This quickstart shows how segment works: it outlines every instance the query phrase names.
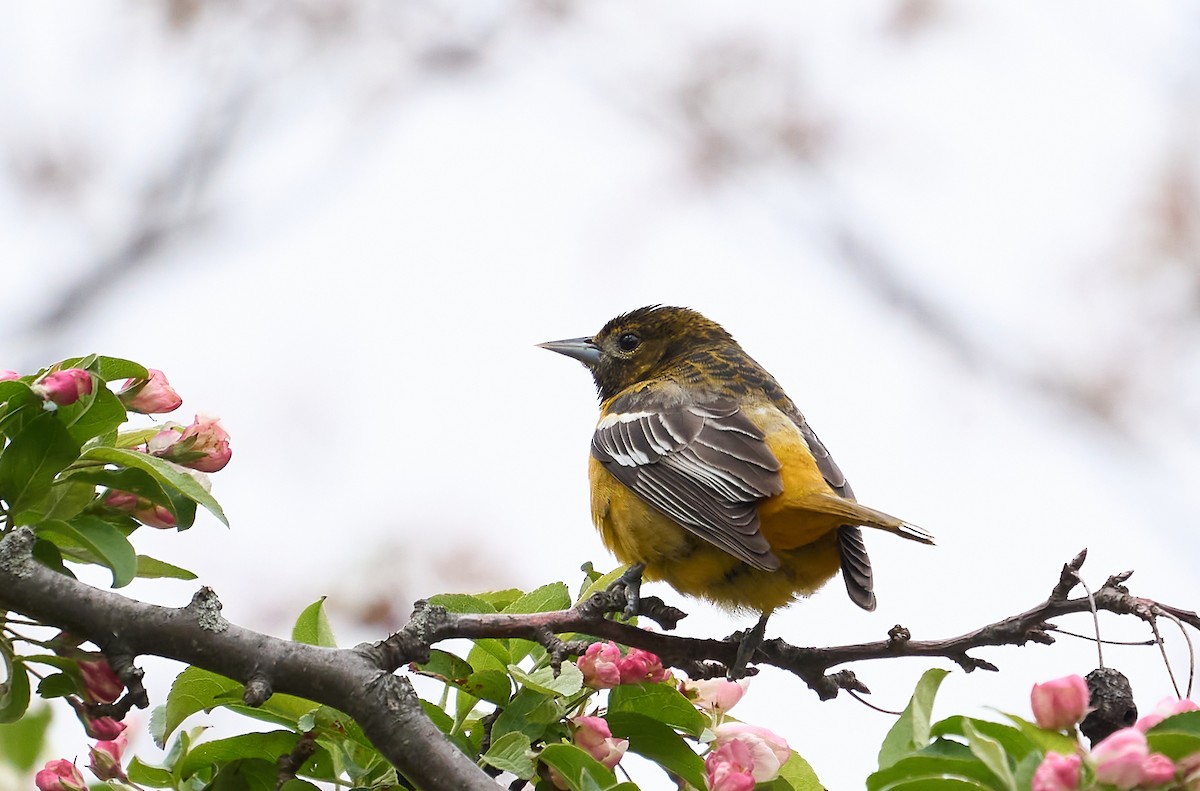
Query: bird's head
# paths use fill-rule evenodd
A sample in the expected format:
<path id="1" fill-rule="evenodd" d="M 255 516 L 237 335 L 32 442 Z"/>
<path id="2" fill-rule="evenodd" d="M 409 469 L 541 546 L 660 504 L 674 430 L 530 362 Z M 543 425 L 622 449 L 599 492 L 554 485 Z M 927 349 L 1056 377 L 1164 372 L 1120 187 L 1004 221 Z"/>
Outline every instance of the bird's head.
<path id="1" fill-rule="evenodd" d="M 732 337 L 719 325 L 692 309 L 654 305 L 637 309 L 613 318 L 594 336 L 547 342 L 538 345 L 581 361 L 591 371 L 602 401 L 610 398 L 635 383 L 653 378 L 667 369 L 674 363 L 701 349 L 735 343 Z"/>

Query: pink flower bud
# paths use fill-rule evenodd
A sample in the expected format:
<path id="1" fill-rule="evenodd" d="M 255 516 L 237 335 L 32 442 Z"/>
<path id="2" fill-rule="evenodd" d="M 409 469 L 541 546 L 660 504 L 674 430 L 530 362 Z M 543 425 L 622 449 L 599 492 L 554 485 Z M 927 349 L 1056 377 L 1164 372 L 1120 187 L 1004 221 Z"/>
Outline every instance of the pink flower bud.
<path id="1" fill-rule="evenodd" d="M 126 780 L 126 775 L 121 765 L 123 753 L 127 746 L 127 737 L 122 733 L 114 740 L 97 742 L 90 750 L 90 757 L 89 768 L 96 777 L 103 781 L 115 779 Z"/>
<path id="2" fill-rule="evenodd" d="M 164 373 L 157 369 L 149 368 L 148 370 L 149 377 L 144 379 L 127 379 L 117 395 L 128 410 L 145 414 L 157 414 L 170 412 L 182 405 L 182 399 L 170 385 Z"/>
<path id="3" fill-rule="evenodd" d="M 1089 695 L 1086 681 L 1079 675 L 1072 675 L 1039 684 L 1035 684 L 1031 693 L 1031 707 L 1037 724 L 1042 728 L 1050 730 L 1060 730 L 1072 727 L 1083 718 L 1087 710 Z"/>
<path id="4" fill-rule="evenodd" d="M 78 665 L 84 683 L 85 695 L 91 702 L 106 703 L 112 703 L 119 698 L 125 687 L 106 659 L 102 658 L 92 661 L 80 661 Z"/>
<path id="5" fill-rule="evenodd" d="M 1173 762 L 1165 755 L 1161 753 L 1153 753 L 1146 758 L 1142 765 L 1141 786 L 1156 787 L 1172 782 L 1175 778 L 1176 768 Z"/>
<path id="6" fill-rule="evenodd" d="M 610 769 L 614 768 L 624 755 L 628 747 L 628 740 L 614 738 L 606 721 L 602 718 L 582 716 L 571 719 L 576 727 L 573 737 L 574 743 L 606 767 Z"/>
<path id="7" fill-rule="evenodd" d="M 170 422 L 147 442 L 148 453 L 187 467 L 205 472 L 215 472 L 224 468 L 232 456 L 228 434 L 220 424 L 218 418 L 198 414 L 191 425 L 185 427 Z"/>
<path id="8" fill-rule="evenodd" d="M 1121 790 L 1133 789 L 1141 783 L 1143 765 L 1149 755 L 1145 734 L 1133 727 L 1118 730 L 1097 744 L 1093 749 L 1091 755 L 1095 768 L 1095 777 L 1098 782 L 1115 786 Z"/>
<path id="9" fill-rule="evenodd" d="M 594 689 L 609 689 L 621 684 L 621 673 L 618 663 L 621 658 L 620 650 L 612 640 L 606 643 L 598 642 L 589 645 L 583 656 L 579 657 L 576 663 L 582 673 L 585 685 Z"/>
<path id="10" fill-rule="evenodd" d="M 742 742 L 750 751 L 752 762 L 749 768 L 753 777 L 756 782 L 768 782 L 776 778 L 782 765 L 790 758 L 791 750 L 784 739 L 766 728 L 740 723 L 726 723 L 716 727 L 714 744 L 717 749 L 732 742 Z"/>
<path id="11" fill-rule="evenodd" d="M 72 762 L 62 759 L 56 759 L 46 763 L 45 767 L 35 775 L 35 784 L 39 791 L 86 791 L 86 783 L 82 775 Z"/>
<path id="12" fill-rule="evenodd" d="M 113 741 L 127 728 L 125 724 L 110 717 L 99 718 L 89 719 L 85 722 L 85 731 L 89 737 L 104 741 Z"/>
<path id="13" fill-rule="evenodd" d="M 1075 791 L 1079 788 L 1081 760 L 1080 755 L 1062 755 L 1051 751 L 1045 757 L 1034 773 L 1031 784 L 1031 791 Z"/>
<path id="14" fill-rule="evenodd" d="M 629 653 L 618 661 L 620 680 L 621 684 L 654 683 L 663 681 L 670 677 L 669 673 L 662 665 L 658 656 L 650 652 L 637 648 L 632 648 Z"/>
<path id="15" fill-rule="evenodd" d="M 751 748 L 743 742 L 735 740 L 719 746 L 710 752 L 705 760 L 707 791 L 751 791 L 757 783 L 753 774 L 754 757 Z"/>
<path id="16" fill-rule="evenodd" d="M 147 498 L 130 493 L 117 490 L 110 490 L 103 500 L 105 505 L 116 510 L 129 514 L 147 526 L 159 529 L 168 529 L 176 526 L 175 518 L 168 509 L 154 503 Z"/>
<path id="17" fill-rule="evenodd" d="M 73 368 L 48 374 L 32 386 L 32 390 L 46 401 L 52 402 L 60 406 L 66 406 L 76 402 L 83 396 L 91 393 L 93 389 L 93 381 L 90 373 L 83 369 Z"/>
<path id="18" fill-rule="evenodd" d="M 19 373 L 9 370 L 0 370 L 0 381 L 4 381 L 15 380 L 21 378 Z"/>
<path id="19" fill-rule="evenodd" d="M 685 680 L 680 691 L 699 708 L 710 713 L 726 712 L 739 702 L 747 690 L 750 682 L 750 678 L 744 678 L 735 682 L 724 679 L 696 680 Z"/>
<path id="20" fill-rule="evenodd" d="M 1195 702 L 1189 699 L 1169 698 L 1161 699 L 1152 712 L 1138 719 L 1134 726 L 1144 733 L 1171 716 L 1189 711 L 1194 711 L 1200 708 Z"/>

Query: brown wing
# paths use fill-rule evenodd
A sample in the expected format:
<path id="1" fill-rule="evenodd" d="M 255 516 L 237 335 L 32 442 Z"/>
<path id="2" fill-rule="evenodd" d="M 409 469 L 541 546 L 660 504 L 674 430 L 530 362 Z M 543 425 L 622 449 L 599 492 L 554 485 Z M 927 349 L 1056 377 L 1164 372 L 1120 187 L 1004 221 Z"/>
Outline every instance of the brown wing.
<path id="1" fill-rule="evenodd" d="M 877 605 L 873 589 L 873 575 L 861 529 L 852 525 L 842 525 L 838 531 L 838 546 L 844 580 L 848 594 L 854 603 L 866 610 L 873 611 Z M 854 500 L 854 494 L 846 478 L 816 434 L 801 416 L 798 426 L 825 480 L 834 491 L 843 498 Z"/>
<path id="2" fill-rule="evenodd" d="M 695 534 L 755 568 L 768 571 L 778 569 L 780 564 L 758 527 L 757 502 L 783 491 L 780 464 L 765 443 L 763 433 L 746 418 L 732 401 L 713 401 L 700 404 L 673 404 L 644 391 L 616 399 L 598 425 L 592 440 L 592 455 L 615 477 L 649 504 Z"/>

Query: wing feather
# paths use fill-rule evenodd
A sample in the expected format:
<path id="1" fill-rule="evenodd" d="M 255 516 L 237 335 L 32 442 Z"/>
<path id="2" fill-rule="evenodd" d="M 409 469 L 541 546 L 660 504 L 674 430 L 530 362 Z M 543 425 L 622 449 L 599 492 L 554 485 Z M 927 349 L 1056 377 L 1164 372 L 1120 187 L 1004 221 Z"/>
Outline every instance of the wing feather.
<path id="1" fill-rule="evenodd" d="M 763 433 L 729 400 L 715 400 L 698 404 L 674 404 L 640 393 L 617 399 L 597 427 L 592 443 L 592 455 L 620 480 L 652 506 L 702 538 L 752 566 L 764 570 L 775 570 L 781 565 L 759 529 L 757 502 L 783 491 L 780 464 L 766 444 Z"/>

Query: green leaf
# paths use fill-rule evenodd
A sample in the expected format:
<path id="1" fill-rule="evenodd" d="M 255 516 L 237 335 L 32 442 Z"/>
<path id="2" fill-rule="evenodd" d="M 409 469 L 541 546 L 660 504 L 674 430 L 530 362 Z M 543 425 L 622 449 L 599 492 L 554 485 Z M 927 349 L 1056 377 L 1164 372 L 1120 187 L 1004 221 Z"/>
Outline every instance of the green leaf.
<path id="1" fill-rule="evenodd" d="M 69 358 L 57 364 L 60 369 L 76 367 L 83 368 L 95 373 L 107 382 L 112 382 L 118 379 L 144 379 L 150 377 L 147 369 L 139 363 L 121 358 L 97 355 L 92 354 L 85 357 Z"/>
<path id="2" fill-rule="evenodd" d="M 629 712 L 610 712 L 605 717 L 614 736 L 629 740 L 629 750 L 653 761 L 668 771 L 681 777 L 694 787 L 700 789 L 705 788 L 705 770 L 703 761 L 682 737 L 670 727 L 646 715 Z"/>
<path id="3" fill-rule="evenodd" d="M 207 767 L 216 764 L 227 764 L 240 759 L 261 759 L 272 764 L 281 756 L 288 755 L 295 747 L 300 737 L 297 733 L 282 730 L 263 733 L 249 733 L 204 743 L 193 747 L 184 760 L 179 775 L 186 778 Z M 315 756 L 306 760 L 305 767 L 314 761 Z"/>
<path id="4" fill-rule="evenodd" d="M 228 521 L 218 503 L 191 474 L 182 471 L 168 462 L 148 454 L 129 450 L 105 447 L 90 447 L 82 455 L 81 459 L 106 462 L 133 469 L 139 469 L 150 474 L 168 491 L 172 489 L 181 493 L 194 502 L 206 508 L 223 523 L 228 525 Z"/>
<path id="5" fill-rule="evenodd" d="M 53 484 L 49 493 L 36 509 L 31 509 L 30 523 L 50 519 L 68 520 L 77 515 L 92 502 L 96 494 L 95 487 L 82 482 L 60 479 Z"/>
<path id="6" fill-rule="evenodd" d="M 554 582 L 540 587 L 522 596 L 504 608 L 503 612 L 509 614 L 525 614 L 563 610 L 571 607 L 571 599 L 566 585 L 561 582 Z M 517 664 L 538 646 L 537 642 L 515 638 L 509 641 L 509 662 Z"/>
<path id="7" fill-rule="evenodd" d="M 24 715 L 30 703 L 31 693 L 28 671 L 22 659 L 14 655 L 11 645 L 5 640 L 0 640 L 0 654 L 3 658 L 6 669 L 6 680 L 0 687 L 0 724 L 16 722 Z"/>
<path id="8" fill-rule="evenodd" d="M 484 762 L 500 770 L 510 772 L 518 777 L 527 780 L 531 779 L 535 773 L 534 763 L 528 754 L 531 750 L 531 743 L 528 737 L 518 732 L 510 732 L 493 742 L 490 748 L 481 758 Z"/>
<path id="9" fill-rule="evenodd" d="M 444 683 L 457 685 L 462 683 L 473 671 L 472 666 L 466 661 L 454 654 L 438 649 L 431 649 L 429 661 L 416 666 L 416 673 L 440 680 Z"/>
<path id="10" fill-rule="evenodd" d="M 1035 724 L 1017 716 L 1001 712 L 1007 718 L 1015 724 L 1021 732 L 1034 746 L 1037 751 L 1043 754 L 1050 752 L 1056 752 L 1063 755 L 1070 755 L 1078 749 L 1078 743 L 1075 737 L 1056 731 L 1045 730 Z M 1020 757 L 1014 752 L 1012 747 L 1006 747 L 1014 757 Z M 996 734 L 990 734 L 996 739 Z"/>
<path id="11" fill-rule="evenodd" d="M 509 677 L 506 673 L 495 670 L 474 671 L 460 684 L 456 685 L 466 693 L 475 698 L 486 700 L 502 706 L 508 704 L 512 694 L 512 687 Z"/>
<path id="12" fill-rule="evenodd" d="M 1149 730 L 1146 735 L 1151 752 L 1161 752 L 1174 761 L 1193 754 L 1200 752 L 1200 711 L 1191 711 L 1168 717 Z"/>
<path id="13" fill-rule="evenodd" d="M 161 767 L 145 764 L 135 755 L 130 761 L 126 771 L 130 781 L 140 785 L 158 788 L 171 788 L 175 784 L 170 770 Z"/>
<path id="14" fill-rule="evenodd" d="M 197 575 L 188 570 L 146 555 L 137 555 L 137 565 L 136 576 L 140 578 L 168 578 L 184 580 L 196 580 Z"/>
<path id="15" fill-rule="evenodd" d="M 613 772 L 605 767 L 588 754 L 576 746 L 568 744 L 552 744 L 543 749 L 537 759 L 543 763 L 556 769 L 562 776 L 571 791 L 607 791 L 617 786 L 617 782 Z"/>
<path id="16" fill-rule="evenodd" d="M 39 696 L 46 699 L 64 696 L 80 693 L 79 684 L 73 676 L 67 673 L 55 673 L 44 678 L 38 683 L 36 691 Z"/>
<path id="17" fill-rule="evenodd" d="M 988 789 L 992 791 L 1001 791 L 994 775 L 970 750 L 966 745 L 941 740 L 932 744 L 920 753 L 905 757 L 888 767 L 875 772 L 867 778 L 867 791 L 893 791 L 899 789 L 906 791 L 919 791 L 924 788 L 967 789 Z M 921 782 L 931 783 L 943 779 L 951 785 L 921 785 Z"/>
<path id="18" fill-rule="evenodd" d="M 564 662 L 561 666 L 561 671 L 556 678 L 553 668 L 547 665 L 528 674 L 515 664 L 508 666 L 508 672 L 512 677 L 525 686 L 547 694 L 566 696 L 573 695 L 581 690 L 583 683 L 583 675 L 574 664 L 569 662 Z"/>
<path id="19" fill-rule="evenodd" d="M 949 671 L 938 668 L 932 668 L 924 673 L 918 682 L 910 702 L 885 737 L 879 753 L 879 768 L 884 769 L 892 765 L 905 756 L 925 746 L 929 742 L 932 709 L 937 690 Z"/>
<path id="20" fill-rule="evenodd" d="M 608 712 L 630 712 L 646 716 L 698 738 L 707 726 L 707 720 L 688 699 L 676 690 L 664 684 L 643 684 L 639 685 L 622 685 L 610 691 Z"/>
<path id="21" fill-rule="evenodd" d="M 232 691 L 240 695 L 243 685 L 226 677 L 195 667 L 187 667 L 174 681 L 168 694 L 161 734 L 156 733 L 156 742 L 160 749 L 164 748 L 166 740 L 187 717 L 195 713 L 212 708 L 218 704 L 218 700 L 229 696 Z"/>
<path id="22" fill-rule="evenodd" d="M 529 689 L 523 689 L 516 694 L 496 719 L 492 727 L 493 741 L 510 732 L 519 732 L 525 734 L 532 742 L 541 739 L 551 723 L 557 723 L 562 716 L 563 711 L 554 698 Z"/>
<path id="23" fill-rule="evenodd" d="M 205 791 L 275 791 L 278 773 L 274 761 L 255 758 L 236 760 L 221 766 L 211 783 L 205 785 Z"/>
<path id="24" fill-rule="evenodd" d="M 1006 791 L 1017 791 L 1015 779 L 1004 748 L 999 741 L 983 734 L 973 726 L 971 720 L 965 720 L 963 724 L 965 734 L 971 751 L 996 777 Z"/>
<path id="25" fill-rule="evenodd" d="M 59 407 L 57 415 L 79 446 L 94 438 L 116 430 L 127 418 L 126 410 L 117 397 L 101 383 L 95 386 L 91 394 L 83 396 L 73 404 Z"/>
<path id="26" fill-rule="evenodd" d="M 40 705 L 29 710 L 21 717 L 12 723 L 0 724 L 0 761 L 15 769 L 18 774 L 28 773 L 35 767 L 46 746 L 46 735 L 52 719 L 52 710 L 50 706 Z"/>
<path id="27" fill-rule="evenodd" d="M 475 595 L 475 598 L 485 601 L 493 607 L 495 612 L 500 612 L 524 595 L 523 591 L 517 588 L 510 588 L 501 590 L 480 593 Z"/>
<path id="28" fill-rule="evenodd" d="M 790 757 L 781 768 L 779 776 L 776 780 L 758 787 L 764 791 L 825 791 L 825 787 L 820 781 L 809 763 L 793 750 Z"/>
<path id="29" fill-rule="evenodd" d="M 1006 754 L 1019 761 L 1031 752 L 1041 752 L 1039 743 L 1033 740 L 1023 729 L 996 722 L 955 715 L 938 722 L 929 730 L 932 736 L 954 735 L 963 737 L 970 744 L 971 729 L 997 742 Z M 1076 748 L 1075 741 L 1064 738 L 1070 746 L 1066 752 L 1073 752 Z"/>
<path id="30" fill-rule="evenodd" d="M 298 618 L 292 632 L 292 639 L 297 642 L 318 646 L 336 648 L 337 644 L 330 624 L 323 608 L 326 597 L 323 596 L 315 602 L 304 609 Z"/>
<path id="31" fill-rule="evenodd" d="M 466 594 L 446 593 L 444 594 L 437 594 L 428 598 L 428 604 L 445 608 L 448 612 L 457 614 L 474 613 L 493 613 L 498 612 L 489 602 L 479 597 Z"/>
<path id="32" fill-rule="evenodd" d="M 129 492 L 145 497 L 156 504 L 170 508 L 171 501 L 163 487 L 153 476 L 143 470 L 127 468 L 108 469 L 96 467 L 87 467 L 69 471 L 69 480 L 73 482 L 85 482 L 94 486 L 103 486 L 110 489 Z"/>
<path id="33" fill-rule="evenodd" d="M 97 562 L 111 570 L 113 579 L 112 587 L 117 588 L 125 586 L 135 578 L 137 571 L 137 555 L 126 535 L 111 523 L 97 517 L 84 515 L 67 522 L 60 520 L 51 520 L 41 523 L 37 528 L 38 536 L 53 542 L 61 549 L 81 548 L 94 556 Z"/>
<path id="34" fill-rule="evenodd" d="M 0 456 L 0 498 L 8 503 L 11 513 L 18 516 L 27 509 L 40 505 L 49 493 L 55 476 L 78 458 L 80 447 L 53 413 L 46 412 L 30 421 L 11 441 Z"/>

